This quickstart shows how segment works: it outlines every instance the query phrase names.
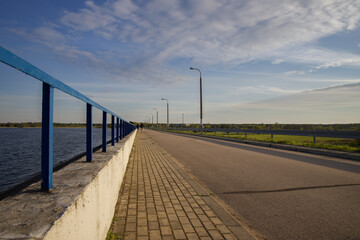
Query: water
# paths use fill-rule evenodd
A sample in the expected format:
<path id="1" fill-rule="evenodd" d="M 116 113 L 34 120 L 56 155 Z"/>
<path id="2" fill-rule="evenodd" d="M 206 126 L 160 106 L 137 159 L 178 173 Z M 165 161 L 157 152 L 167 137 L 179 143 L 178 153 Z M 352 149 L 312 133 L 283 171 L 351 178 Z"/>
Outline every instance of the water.
<path id="1" fill-rule="evenodd" d="M 0 193 L 28 179 L 32 176 L 41 172 L 41 128 L 0 128 Z M 53 156 L 54 166 L 70 159 L 76 155 L 86 151 L 86 128 L 54 128 L 54 151 Z M 102 129 L 93 128 L 93 146 L 99 146 L 102 142 Z M 111 140 L 111 129 L 107 129 L 107 140 Z"/>

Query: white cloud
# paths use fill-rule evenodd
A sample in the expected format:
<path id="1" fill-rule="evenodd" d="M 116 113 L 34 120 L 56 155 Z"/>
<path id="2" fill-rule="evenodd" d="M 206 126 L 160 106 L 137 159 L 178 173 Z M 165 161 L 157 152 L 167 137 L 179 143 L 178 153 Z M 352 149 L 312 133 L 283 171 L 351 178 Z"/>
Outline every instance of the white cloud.
<path id="1" fill-rule="evenodd" d="M 300 70 L 294 70 L 292 71 L 288 71 L 283 74 L 290 76 L 295 75 L 304 75 L 306 72 L 302 70 L 298 71 Z"/>
<path id="2" fill-rule="evenodd" d="M 240 90 L 248 93 L 265 94 L 271 94 L 275 93 L 280 94 L 292 94 L 301 92 L 301 90 L 291 89 L 286 89 L 272 86 L 268 86 L 260 85 L 261 86 L 242 87 L 237 90 Z"/>
<path id="3" fill-rule="evenodd" d="M 317 89 L 306 91 L 296 94 L 284 97 L 275 98 L 270 100 L 263 101 L 251 103 L 247 106 L 253 109 L 255 108 L 279 110 L 279 109 L 292 111 L 296 109 L 300 110 L 309 111 L 314 111 L 331 108 L 351 107 L 355 109 L 360 106 L 360 95 L 358 94 L 360 90 L 360 83 L 356 83 L 352 84 L 348 84 L 330 87 L 322 89 Z M 335 113 L 338 111 L 332 111 Z"/>
<path id="4" fill-rule="evenodd" d="M 307 78 L 294 79 L 296 82 L 296 80 L 299 82 L 306 83 L 310 82 L 311 83 L 331 83 L 339 85 L 340 84 L 346 84 L 359 83 L 360 81 L 360 79 L 352 79 L 336 78 L 330 79 L 332 78 L 311 78 L 305 77 Z"/>
<path id="5" fill-rule="evenodd" d="M 278 64 L 282 63 L 286 60 L 282 59 L 276 59 L 270 62 L 275 65 Z"/>
<path id="6" fill-rule="evenodd" d="M 101 35 L 106 36 L 111 36 L 110 31 L 111 33 L 111 26 L 116 20 L 115 16 L 111 15 L 111 10 L 96 5 L 91 1 L 86 1 L 86 8 L 81 9 L 77 12 L 71 12 L 65 11 L 64 14 L 60 20 L 64 25 L 71 27 L 76 30 L 83 31 L 92 31 L 97 30 Z"/>
<path id="7" fill-rule="evenodd" d="M 16 34 L 29 39 L 35 42 L 50 46 L 57 44 L 62 44 L 65 42 L 66 38 L 65 36 L 54 28 L 49 26 L 41 26 L 30 30 L 26 29 L 10 29 L 10 31 Z"/>
<path id="8" fill-rule="evenodd" d="M 315 67 L 315 69 L 324 69 L 328 68 L 337 67 L 344 65 L 353 65 L 360 66 L 360 56 L 358 57 L 353 57 L 338 59 L 334 61 L 330 61 L 326 63 Z"/>
<path id="9" fill-rule="evenodd" d="M 65 37 L 64 35 L 57 31 L 53 28 L 45 26 L 40 26 L 42 27 L 35 28 L 33 31 L 32 36 L 34 39 L 35 37 L 37 41 L 52 42 L 64 42 L 66 38 Z"/>
<path id="10" fill-rule="evenodd" d="M 91 52 L 80 50 L 76 47 L 71 46 L 67 45 L 63 44 L 65 45 L 61 45 L 53 46 L 53 50 L 57 52 L 59 55 L 72 59 L 80 59 L 85 58 L 85 59 L 90 61 L 93 63 L 98 63 L 99 61 Z"/>
<path id="11" fill-rule="evenodd" d="M 67 59 L 68 60 L 85 60 L 85 62 L 89 62 L 91 64 L 98 63 L 99 61 L 95 55 L 91 52 L 79 49 L 80 48 L 66 43 L 69 37 L 57 30 L 56 27 L 50 26 L 43 26 L 29 30 L 25 29 L 11 29 L 11 31 L 23 37 L 30 39 L 30 40 L 41 44 L 46 46 L 52 51 L 58 55 Z"/>
<path id="12" fill-rule="evenodd" d="M 139 5 L 129 0 L 109 1 L 100 7 L 91 1 L 86 1 L 86 8 L 82 9 L 77 12 L 65 12 L 61 19 L 62 23 L 79 31 L 92 31 L 98 34 L 115 37 L 125 42 L 131 41 L 155 45 L 159 51 L 158 56 L 165 60 L 177 57 L 192 57 L 197 61 L 212 63 L 247 61 L 259 58 L 267 58 L 280 50 L 310 42 L 346 29 L 354 29 L 358 27 L 360 18 L 360 4 L 357 0 L 339 1 L 332 0 L 314 1 L 297 1 L 285 2 L 277 0 L 239 1 L 230 0 L 226 1 L 198 1 L 194 2 L 158 0 L 138 3 Z"/>
<path id="13" fill-rule="evenodd" d="M 173 76 L 172 81 L 184 81 L 185 79 L 171 70 L 163 71 L 169 68 L 169 62 L 181 58 L 188 59 L 195 64 L 208 65 L 237 64 L 258 60 L 265 60 L 277 65 L 283 62 L 292 62 L 314 64 L 309 71 L 315 71 L 323 68 L 347 65 L 360 65 L 360 56 L 353 54 L 339 53 L 335 51 L 314 48 L 314 42 L 319 39 L 342 31 L 355 29 L 359 27 L 360 17 L 360 2 L 356 0 L 283 1 L 279 0 L 225 0 L 221 1 L 211 0 L 185 1 L 177 0 L 171 1 L 163 0 L 143 1 L 121 0 L 112 0 L 98 5 L 92 1 L 86 1 L 85 6 L 77 11 L 64 11 L 56 27 L 40 27 L 33 30 L 38 39 L 61 55 L 74 58 L 86 59 L 92 63 L 96 62 L 97 68 L 118 79 L 137 79 L 141 81 L 149 80 L 150 73 L 159 81 L 169 80 Z M 118 41 L 119 47 L 115 47 L 114 52 L 123 47 L 123 44 L 137 45 L 136 53 L 124 56 L 110 57 L 103 50 L 89 52 L 77 43 L 70 43 L 70 36 L 81 34 L 93 34 L 104 38 L 104 46 L 109 41 Z M 287 72 L 288 75 L 306 73 L 296 70 Z M 110 59 L 114 62 L 122 62 L 117 65 L 110 64 Z M 55 28 L 62 29 L 62 35 Z M 139 70 L 140 63 L 144 71 Z"/>
<path id="14" fill-rule="evenodd" d="M 222 106 L 218 109 L 212 108 L 208 115 L 221 115 L 223 119 L 230 119 L 230 122 L 234 122 L 234 119 L 238 119 L 239 122 L 255 122 L 259 123 L 264 122 L 269 123 L 274 122 L 297 123 L 343 123 L 358 122 L 360 115 L 360 97 L 359 93 L 360 89 L 360 82 L 352 84 L 339 85 L 322 89 L 316 89 L 302 92 L 286 96 L 280 97 L 244 104 L 231 104 L 227 107 Z M 212 122 L 218 122 L 217 118 L 209 119 Z"/>
<path id="15" fill-rule="evenodd" d="M 303 75 L 307 73 L 315 72 L 319 70 L 324 69 L 345 66 L 360 66 L 360 55 L 344 52 L 340 52 L 319 47 L 318 48 L 310 47 L 306 47 L 302 46 L 302 47 L 295 48 L 279 54 L 289 62 L 298 63 L 305 63 L 312 66 L 308 66 L 306 70 L 295 70 L 284 72 L 284 74 L 289 76 L 294 75 Z"/>

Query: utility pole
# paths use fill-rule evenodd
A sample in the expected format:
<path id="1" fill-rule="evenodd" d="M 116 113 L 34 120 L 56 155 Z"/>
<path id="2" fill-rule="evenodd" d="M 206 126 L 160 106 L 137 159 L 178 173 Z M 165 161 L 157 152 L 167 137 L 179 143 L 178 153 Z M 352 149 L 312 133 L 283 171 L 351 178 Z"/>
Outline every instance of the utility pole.
<path id="1" fill-rule="evenodd" d="M 202 120 L 203 122 L 203 117 L 202 102 L 202 76 L 201 71 L 197 68 L 190 67 L 190 70 L 195 70 L 199 71 L 200 75 L 200 132 L 202 136 L 203 127 Z"/>
<path id="2" fill-rule="evenodd" d="M 169 104 L 168 99 L 164 98 L 160 99 L 162 100 L 166 100 L 167 102 L 167 125 L 169 128 Z"/>

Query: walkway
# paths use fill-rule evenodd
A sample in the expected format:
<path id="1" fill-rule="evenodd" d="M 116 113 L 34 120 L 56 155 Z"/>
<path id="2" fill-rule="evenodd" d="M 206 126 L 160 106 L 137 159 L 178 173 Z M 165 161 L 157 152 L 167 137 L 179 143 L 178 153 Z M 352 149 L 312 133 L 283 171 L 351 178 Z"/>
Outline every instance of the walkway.
<path id="1" fill-rule="evenodd" d="M 128 167 L 120 193 L 113 222 L 107 239 L 149 239 L 153 240 L 160 239 L 255 239 L 251 234 L 244 228 L 226 211 L 189 175 L 153 140 L 145 132 L 137 134 Z"/>

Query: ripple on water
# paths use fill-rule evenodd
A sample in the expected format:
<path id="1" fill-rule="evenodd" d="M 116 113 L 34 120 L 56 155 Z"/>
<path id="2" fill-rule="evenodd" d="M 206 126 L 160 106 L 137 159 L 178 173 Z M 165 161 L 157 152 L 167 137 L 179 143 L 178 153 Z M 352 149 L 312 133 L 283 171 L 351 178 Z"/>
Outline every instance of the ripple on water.
<path id="1" fill-rule="evenodd" d="M 0 193 L 20 183 L 25 181 L 30 177 L 41 172 L 41 128 L 0 128 Z M 76 155 L 86 151 L 86 133 L 85 128 L 54 128 L 54 150 L 53 157 L 54 165 L 70 159 Z M 93 128 L 93 145 L 96 146 L 100 145 L 102 141 L 101 137 L 102 131 L 101 129 Z M 110 139 L 111 130 L 107 128 L 107 139 Z"/>

